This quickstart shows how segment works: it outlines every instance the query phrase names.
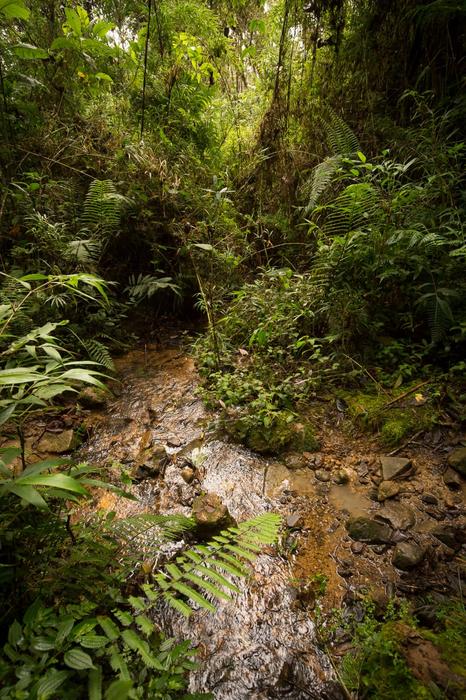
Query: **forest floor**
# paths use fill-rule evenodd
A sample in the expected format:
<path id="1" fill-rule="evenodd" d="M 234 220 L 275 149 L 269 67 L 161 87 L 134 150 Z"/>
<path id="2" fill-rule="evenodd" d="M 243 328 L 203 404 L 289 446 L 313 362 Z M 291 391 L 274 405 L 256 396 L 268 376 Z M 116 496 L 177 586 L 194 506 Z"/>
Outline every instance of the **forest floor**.
<path id="1" fill-rule="evenodd" d="M 268 509 L 282 513 L 286 527 L 278 547 L 265 555 L 255 579 L 264 589 L 256 600 L 236 600 L 234 618 L 226 605 L 220 609 L 221 623 L 212 630 L 203 617 L 185 630 L 171 620 L 167 625 L 174 634 L 183 632 L 203 647 L 204 660 L 216 657 L 194 681 L 193 690 L 204 690 L 215 675 L 218 698 L 229 697 L 232 688 L 245 683 L 244 695 L 266 673 L 270 683 L 295 685 L 295 698 L 304 697 L 298 687 L 315 687 L 315 697 L 336 697 L 327 688 L 334 680 L 332 669 L 318 651 L 319 633 L 316 617 L 330 621 L 334 610 L 347 610 L 362 617 L 363 601 L 371 600 L 376 609 L 384 609 L 394 596 L 410 599 L 414 608 L 464 594 L 464 559 L 461 555 L 465 521 L 465 480 L 447 464 L 449 454 L 466 439 L 454 426 L 428 432 L 390 456 L 375 437 L 360 433 L 332 402 L 318 402 L 308 410 L 320 443 L 319 452 L 294 452 L 272 457 L 259 456 L 227 441 L 216 431 L 215 416 L 207 411 L 195 391 L 200 381 L 193 360 L 185 353 L 183 338 L 175 332 L 163 344 L 138 347 L 115 360 L 119 380 L 111 385 L 113 395 L 106 398 L 89 396 L 82 404 L 71 404 L 60 414 L 32 422 L 26 432 L 26 447 L 29 461 L 71 451 L 76 434 L 84 438 L 77 458 L 104 468 L 112 481 L 121 484 L 122 474 L 131 477 L 137 501 L 126 500 L 112 493 L 96 491 L 93 505 L 79 511 L 75 517 L 84 517 L 96 510 L 116 511 L 118 518 L 142 512 L 181 512 L 189 516 L 195 499 L 206 493 L 215 493 L 238 521 Z M 269 636 L 281 638 L 281 647 L 298 647 L 287 659 L 261 647 L 262 671 L 251 664 L 257 627 L 268 614 Z M 431 654 L 429 671 L 418 659 L 418 677 L 447 686 L 451 679 L 440 659 Z M 337 659 L 351 648 L 351 636 L 341 621 L 332 625 L 332 655 Z M 312 673 L 302 669 L 284 680 L 283 664 L 300 665 L 305 657 Z M 223 679 L 221 658 L 229 664 L 236 655 L 238 666 Z M 212 637 L 226 624 L 229 640 Z M 266 610 L 278 597 L 281 603 L 273 613 Z M 11 439 L 3 438 L 2 446 L 13 444 Z M 240 658 L 246 645 L 251 654 Z"/>

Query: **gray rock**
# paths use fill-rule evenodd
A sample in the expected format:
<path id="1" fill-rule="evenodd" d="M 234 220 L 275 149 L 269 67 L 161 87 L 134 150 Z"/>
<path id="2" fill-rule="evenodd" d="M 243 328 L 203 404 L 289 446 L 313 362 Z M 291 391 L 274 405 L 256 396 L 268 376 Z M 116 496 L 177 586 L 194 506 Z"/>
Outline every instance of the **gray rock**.
<path id="1" fill-rule="evenodd" d="M 63 454 L 72 451 L 77 445 L 77 440 L 72 429 L 69 429 L 57 434 L 45 434 L 41 439 L 38 446 L 38 450 L 42 453 Z"/>
<path id="2" fill-rule="evenodd" d="M 298 513 L 293 513 L 289 515 L 288 515 L 286 519 L 286 525 L 291 529 L 297 529 L 301 528 L 303 524 L 303 520 L 302 516 Z"/>
<path id="3" fill-rule="evenodd" d="M 385 481 L 397 479 L 406 477 L 412 466 L 412 461 L 406 458 L 386 456 L 384 454 L 381 458 L 381 462 L 383 478 Z"/>
<path id="4" fill-rule="evenodd" d="M 454 469 L 460 473 L 464 476 L 466 476 L 466 447 L 463 446 L 455 449 L 451 452 L 448 458 L 448 464 Z"/>
<path id="5" fill-rule="evenodd" d="M 366 546 L 363 542 L 356 541 L 351 543 L 351 551 L 355 554 L 360 554 L 365 550 Z"/>
<path id="6" fill-rule="evenodd" d="M 296 470 L 303 469 L 308 467 L 308 460 L 304 457 L 302 453 L 290 453 L 285 457 L 284 462 L 287 468 L 291 470 Z"/>
<path id="7" fill-rule="evenodd" d="M 194 499 L 193 506 L 192 515 L 197 525 L 199 530 L 205 534 L 209 534 L 221 529 L 229 527 L 235 524 L 234 520 L 218 495 L 213 493 L 204 493 Z"/>
<path id="8" fill-rule="evenodd" d="M 400 490 L 400 486 L 396 483 L 392 481 L 382 481 L 379 486 L 377 494 L 377 501 L 382 502 L 393 497 L 397 496 Z"/>
<path id="9" fill-rule="evenodd" d="M 382 509 L 377 514 L 377 516 L 389 522 L 394 529 L 405 530 L 412 527 L 415 522 L 415 515 L 413 510 L 404 504 L 398 503 L 389 503 L 384 505 Z"/>
<path id="10" fill-rule="evenodd" d="M 354 540 L 376 544 L 382 544 L 389 543 L 391 539 L 391 528 L 386 524 L 365 516 L 350 517 L 346 524 L 346 528 L 350 537 Z"/>
<path id="11" fill-rule="evenodd" d="M 330 481 L 331 477 L 330 473 L 323 469 L 319 469 L 315 471 L 315 475 L 316 479 L 322 482 L 326 482 Z"/>
<path id="12" fill-rule="evenodd" d="M 188 466 L 186 466 L 182 469 L 181 474 L 181 476 L 186 483 L 189 484 L 192 482 L 195 476 L 195 470 Z"/>
<path id="13" fill-rule="evenodd" d="M 425 549 L 414 542 L 400 542 L 395 546 L 392 559 L 392 562 L 395 567 L 402 570 L 408 570 L 413 568 L 419 564 L 423 559 L 425 555 Z"/>
<path id="14" fill-rule="evenodd" d="M 443 481 L 450 489 L 455 490 L 460 490 L 462 486 L 462 480 L 458 473 L 452 468 L 447 468 L 447 469 L 443 476 Z"/>

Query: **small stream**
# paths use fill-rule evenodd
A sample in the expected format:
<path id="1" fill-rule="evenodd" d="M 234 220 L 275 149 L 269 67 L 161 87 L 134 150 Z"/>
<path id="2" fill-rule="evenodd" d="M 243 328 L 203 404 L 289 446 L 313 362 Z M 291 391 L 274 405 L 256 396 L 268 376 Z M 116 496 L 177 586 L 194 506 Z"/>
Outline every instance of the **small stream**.
<path id="1" fill-rule="evenodd" d="M 146 512 L 190 514 L 193 498 L 202 491 L 214 492 L 220 496 L 234 518 L 240 521 L 266 511 L 286 512 L 281 494 L 286 493 L 288 470 L 276 461 L 268 461 L 239 446 L 226 442 L 209 433 L 210 418 L 195 392 L 198 380 L 192 360 L 176 347 L 161 350 L 150 348 L 132 351 L 116 362 L 121 382 L 114 387 L 115 395 L 104 412 L 93 411 L 88 419 L 93 432 L 81 451 L 81 457 L 106 467 L 117 462 L 142 475 L 142 480 L 131 488 L 139 501 L 129 501 L 105 492 L 98 506 L 115 510 L 120 517 Z M 161 610 L 158 620 L 168 635 L 190 639 L 199 650 L 200 668 L 191 675 L 190 692 L 212 692 L 217 700 L 260 700 L 270 698 L 308 699 L 337 699 L 342 697 L 329 659 L 318 649 L 315 626 L 308 609 L 300 604 L 293 581 L 294 572 L 288 557 L 268 554 L 261 554 L 253 567 L 251 580 L 240 582 L 241 591 L 232 602 L 220 603 L 216 615 L 197 610 L 188 621 L 170 609 Z M 196 479 L 188 485 L 180 474 L 190 457 L 196 466 Z M 164 468 L 160 468 L 160 454 L 167 454 Z M 306 493 L 304 477 L 301 492 Z"/>

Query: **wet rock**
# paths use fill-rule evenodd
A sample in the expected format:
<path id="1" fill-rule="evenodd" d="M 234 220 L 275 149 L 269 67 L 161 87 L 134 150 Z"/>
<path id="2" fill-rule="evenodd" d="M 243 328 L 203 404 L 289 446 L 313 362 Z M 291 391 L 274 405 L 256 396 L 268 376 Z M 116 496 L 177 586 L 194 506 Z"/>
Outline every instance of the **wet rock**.
<path id="1" fill-rule="evenodd" d="M 394 529 L 405 530 L 412 527 L 415 522 L 415 515 L 413 510 L 404 504 L 398 503 L 387 503 L 383 507 L 377 515 L 377 516 L 389 522 Z"/>
<path id="2" fill-rule="evenodd" d="M 172 435 L 168 437 L 167 438 L 167 445 L 171 447 L 179 447 L 183 444 L 181 439 L 178 436 Z"/>
<path id="3" fill-rule="evenodd" d="M 132 481 L 139 482 L 149 479 L 152 479 L 158 476 L 160 472 L 160 468 L 159 465 L 148 463 L 150 464 L 138 464 L 133 467 L 130 473 Z"/>
<path id="4" fill-rule="evenodd" d="M 217 494 L 211 493 L 203 493 L 194 499 L 192 513 L 192 515 L 200 531 L 205 534 L 213 533 L 218 530 L 230 527 L 235 523 L 227 508 L 223 503 L 221 499 Z"/>
<path id="5" fill-rule="evenodd" d="M 456 525 L 441 524 L 434 527 L 430 531 L 432 535 L 448 547 L 454 550 L 460 549 L 461 545 L 466 542 L 466 533 L 463 527 Z"/>
<path id="6" fill-rule="evenodd" d="M 331 477 L 330 473 L 323 469 L 319 469 L 315 471 L 315 475 L 316 479 L 322 482 L 326 482 L 330 481 Z"/>
<path id="7" fill-rule="evenodd" d="M 192 482 L 195 476 L 195 470 L 188 466 L 186 466 L 182 469 L 181 474 L 181 476 L 186 483 L 189 484 Z"/>
<path id="8" fill-rule="evenodd" d="M 447 487 L 453 490 L 460 490 L 462 486 L 462 481 L 460 476 L 453 468 L 448 468 L 443 476 L 443 480 Z"/>
<path id="9" fill-rule="evenodd" d="M 432 494 L 428 493 L 427 493 L 423 495 L 422 495 L 421 499 L 423 503 L 430 505 L 437 505 L 438 501 L 437 497 Z"/>
<path id="10" fill-rule="evenodd" d="M 412 461 L 406 458 L 386 456 L 384 455 L 380 457 L 383 477 L 385 481 L 397 479 L 406 477 L 412 466 Z"/>
<path id="11" fill-rule="evenodd" d="M 385 523 L 364 516 L 350 517 L 346 524 L 346 528 L 350 537 L 355 540 L 368 543 L 381 544 L 389 543 L 391 539 L 391 528 Z"/>
<path id="12" fill-rule="evenodd" d="M 448 463 L 451 467 L 464 476 L 466 476 L 466 447 L 463 446 L 455 449 L 451 452 L 448 458 Z"/>
<path id="13" fill-rule="evenodd" d="M 395 567 L 402 570 L 409 570 L 420 564 L 425 555 L 425 549 L 419 545 L 413 542 L 401 542 L 396 545 L 393 553 L 392 562 Z"/>
<path id="14" fill-rule="evenodd" d="M 372 551 L 376 554 L 380 555 L 384 554 L 387 550 L 388 549 L 387 545 L 381 545 L 383 544 L 379 545 L 375 545 L 372 549 Z"/>
<path id="15" fill-rule="evenodd" d="M 72 429 L 69 429 L 57 434 L 45 434 L 41 439 L 38 446 L 38 450 L 42 453 L 63 454 L 72 451 L 77 445 L 78 441 Z"/>
<path id="16" fill-rule="evenodd" d="M 346 484 L 350 482 L 350 473 L 347 469 L 341 469 L 336 472 L 334 479 L 335 483 L 342 485 Z"/>
<path id="17" fill-rule="evenodd" d="M 284 462 L 286 467 L 291 470 L 297 470 L 307 468 L 308 464 L 308 460 L 306 459 L 302 453 L 290 453 L 285 457 Z"/>
<path id="18" fill-rule="evenodd" d="M 286 519 L 286 524 L 288 528 L 293 529 L 297 529 L 301 528 L 303 524 L 303 520 L 302 516 L 298 513 L 293 513 L 289 515 L 288 515 Z"/>
<path id="19" fill-rule="evenodd" d="M 351 551 L 355 554 L 360 554 L 366 549 L 366 545 L 362 542 L 356 541 L 351 543 Z"/>
<path id="20" fill-rule="evenodd" d="M 97 387 L 86 387 L 78 394 L 78 401 L 84 408 L 93 409 L 97 409 L 105 407 L 109 398 L 109 393 Z"/>
<path id="21" fill-rule="evenodd" d="M 377 499 L 379 502 L 383 502 L 388 499 L 393 498 L 398 495 L 400 490 L 400 486 L 396 483 L 391 481 L 382 481 L 379 486 L 377 494 Z"/>

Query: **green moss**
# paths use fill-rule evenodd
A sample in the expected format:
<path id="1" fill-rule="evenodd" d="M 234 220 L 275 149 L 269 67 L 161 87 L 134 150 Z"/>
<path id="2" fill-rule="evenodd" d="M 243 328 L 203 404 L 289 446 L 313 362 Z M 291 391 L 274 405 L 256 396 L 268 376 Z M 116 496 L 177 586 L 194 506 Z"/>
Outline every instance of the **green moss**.
<path id="1" fill-rule="evenodd" d="M 351 419 L 359 427 L 374 432 L 380 432 L 382 442 L 388 446 L 394 446 L 417 431 L 430 428 L 435 423 L 437 416 L 435 409 L 430 404 L 401 406 L 394 404 L 386 406 L 392 399 L 384 395 L 358 393 L 345 397 L 349 407 L 348 411 Z M 404 388 L 399 394 L 403 393 L 408 389 Z M 410 396 L 406 401 L 411 402 Z"/>
<path id="2" fill-rule="evenodd" d="M 319 448 L 319 443 L 315 437 L 313 428 L 310 423 L 296 423 L 294 414 L 289 411 L 284 410 L 273 412 L 263 419 L 259 416 L 248 414 L 241 417 L 229 424 L 225 425 L 228 433 L 236 440 L 241 442 L 254 451 L 263 454 L 276 454 L 288 449 L 299 451 L 313 451 Z"/>

